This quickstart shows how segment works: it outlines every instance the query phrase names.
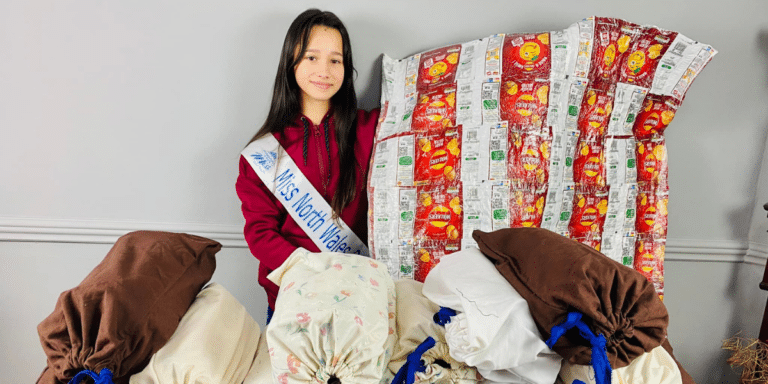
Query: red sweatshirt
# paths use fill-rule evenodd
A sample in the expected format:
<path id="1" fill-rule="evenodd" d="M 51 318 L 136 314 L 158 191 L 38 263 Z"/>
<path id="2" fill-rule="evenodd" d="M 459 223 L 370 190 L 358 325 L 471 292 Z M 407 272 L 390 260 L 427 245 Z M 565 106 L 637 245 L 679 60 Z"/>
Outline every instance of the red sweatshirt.
<path id="1" fill-rule="evenodd" d="M 270 308 L 274 307 L 279 288 L 265 277 L 279 267 L 297 247 L 302 247 L 312 252 L 319 252 L 319 249 L 287 212 L 283 206 L 265 186 L 245 158 L 241 156 L 236 191 L 242 203 L 242 211 L 245 219 L 244 236 L 251 252 L 260 262 L 259 267 L 258 281 L 264 288 L 267 294 Z M 339 162 L 335 128 L 332 116 L 326 115 L 323 120 L 329 119 L 329 143 L 331 163 L 329 167 L 323 123 L 315 125 L 310 122 L 306 166 L 303 155 L 304 126 L 300 116 L 291 126 L 285 128 L 282 133 L 275 133 L 275 137 L 305 176 L 330 205 L 339 182 Z M 341 218 L 357 235 L 363 242 L 367 243 L 367 213 L 368 207 L 366 186 L 369 162 L 374 143 L 374 135 L 380 110 L 376 109 L 370 112 L 358 110 L 357 127 L 357 136 L 354 150 L 360 169 L 343 171 L 358 171 L 356 194 L 354 200 L 342 210 Z"/>

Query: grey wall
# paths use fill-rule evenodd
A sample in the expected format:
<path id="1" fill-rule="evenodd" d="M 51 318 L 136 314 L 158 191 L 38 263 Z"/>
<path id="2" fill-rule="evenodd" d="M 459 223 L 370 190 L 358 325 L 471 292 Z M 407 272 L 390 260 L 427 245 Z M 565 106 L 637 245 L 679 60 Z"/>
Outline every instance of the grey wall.
<path id="1" fill-rule="evenodd" d="M 766 296 L 757 289 L 768 250 L 768 221 L 761 207 L 768 199 L 768 160 L 763 157 L 768 129 L 768 2 L 757 0 L 678 2 L 651 0 L 640 2 L 592 1 L 395 1 L 367 2 L 353 1 L 281 2 L 180 0 L 115 2 L 84 0 L 75 2 L 6 0 L 0 3 L 0 260 L 3 266 L 0 272 L 0 370 L 7 381 L 31 382 L 46 363 L 34 327 L 51 311 L 59 293 L 77 284 L 101 259 L 117 236 L 132 229 L 157 229 L 198 233 L 224 242 L 214 279 L 226 286 L 262 322 L 266 299 L 255 280 L 257 264 L 242 243 L 239 204 L 234 189 L 238 153 L 265 117 L 283 36 L 293 18 L 310 5 L 336 12 L 349 28 L 358 72 L 357 87 L 363 108 L 377 107 L 381 53 L 400 58 L 433 47 L 480 38 L 493 33 L 535 32 L 562 29 L 588 15 L 616 17 L 673 30 L 714 46 L 720 52 L 692 86 L 667 134 L 670 163 L 670 194 L 665 300 L 671 315 L 669 334 L 679 358 L 700 383 L 734 380 L 720 347 L 721 341 L 741 330 L 748 336 L 756 336 Z"/>

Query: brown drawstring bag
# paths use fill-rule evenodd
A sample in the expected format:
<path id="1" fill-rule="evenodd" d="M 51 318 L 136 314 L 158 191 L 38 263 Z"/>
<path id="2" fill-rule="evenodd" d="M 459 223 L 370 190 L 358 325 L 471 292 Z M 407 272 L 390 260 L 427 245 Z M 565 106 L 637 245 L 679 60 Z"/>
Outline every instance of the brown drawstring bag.
<path id="1" fill-rule="evenodd" d="M 498 270 L 527 301 L 535 322 L 545 341 L 549 338 L 552 327 L 561 323 L 569 312 L 581 312 L 583 320 L 595 334 L 602 334 L 606 339 L 607 356 L 613 369 L 627 366 L 634 358 L 659 346 L 665 341 L 668 322 L 668 313 L 653 286 L 638 272 L 614 261 L 590 247 L 545 229 L 535 228 L 509 228 L 488 233 L 477 230 L 472 233 L 479 248 L 495 265 Z M 552 349 L 573 364 L 590 364 L 591 346 L 573 329 L 559 339 Z"/>
<path id="2" fill-rule="evenodd" d="M 98 373 L 103 368 L 108 368 L 113 374 L 115 384 L 128 383 L 130 375 L 141 371 L 148 363 L 152 355 L 168 341 L 204 284 L 210 280 L 215 268 L 215 255 L 222 246 L 216 241 L 192 235 L 150 231 L 140 231 L 127 234 L 119 238 L 100 264 L 95 267 L 78 286 L 60 294 L 53 313 L 38 325 L 38 332 L 43 349 L 47 357 L 47 366 L 36 383 L 41 384 L 66 383 L 84 368 Z"/>

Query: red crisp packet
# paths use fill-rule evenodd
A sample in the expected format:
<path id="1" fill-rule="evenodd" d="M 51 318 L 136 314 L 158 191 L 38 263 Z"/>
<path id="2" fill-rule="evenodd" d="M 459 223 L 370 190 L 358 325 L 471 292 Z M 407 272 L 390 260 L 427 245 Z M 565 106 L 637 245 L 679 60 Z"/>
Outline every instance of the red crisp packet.
<path id="1" fill-rule="evenodd" d="M 670 124 L 674 117 L 677 109 L 680 104 L 679 100 L 671 96 L 665 96 L 653 94 L 648 94 L 643 102 L 643 106 L 636 118 L 633 127 L 633 131 L 634 135 L 637 140 L 648 140 L 656 136 L 662 135 L 667 126 Z"/>
<path id="2" fill-rule="evenodd" d="M 546 199 L 546 188 L 540 188 L 536 191 L 536 186 L 530 185 L 521 185 L 513 184 L 510 190 L 510 201 L 509 205 L 510 221 L 510 227 L 540 227 L 543 215 L 543 212 Z"/>
<path id="3" fill-rule="evenodd" d="M 666 236 L 668 217 L 668 190 L 661 188 L 657 185 L 649 184 L 639 184 L 639 192 L 637 198 L 637 205 L 636 228 L 638 235 L 659 236 Z"/>
<path id="4" fill-rule="evenodd" d="M 576 193 L 573 200 L 573 208 L 569 228 L 570 237 L 575 239 L 599 237 L 601 235 L 607 211 L 608 199 L 608 188 L 593 188 L 577 187 Z"/>
<path id="5" fill-rule="evenodd" d="M 417 87 L 420 91 L 439 84 L 453 83 L 455 78 L 459 58 L 461 49 L 461 45 L 453 45 L 423 53 L 420 59 L 418 80 Z"/>
<path id="6" fill-rule="evenodd" d="M 651 88 L 658 61 L 665 53 L 677 35 L 677 32 L 661 30 L 653 27 L 648 27 L 643 29 L 638 38 L 633 41 L 622 62 L 619 77 L 619 81 L 647 88 Z"/>
<path id="7" fill-rule="evenodd" d="M 447 129 L 443 132 L 431 134 L 427 132 L 419 133 L 416 136 L 414 183 L 418 185 L 452 182 L 456 180 L 460 180 L 461 142 L 460 128 L 455 127 Z"/>
<path id="8" fill-rule="evenodd" d="M 594 88 L 606 90 L 610 87 L 615 85 L 619 78 L 619 69 L 633 38 L 637 36 L 641 28 L 640 26 L 623 20 L 611 18 L 596 17 L 595 21 L 594 44 L 589 78 L 591 79 Z"/>
<path id="9" fill-rule="evenodd" d="M 460 182 L 447 185 L 425 186 L 417 187 L 418 201 L 416 211 L 414 238 L 432 240 L 459 240 L 463 232 L 463 199 Z"/>
<path id="10" fill-rule="evenodd" d="M 549 175 L 549 164 L 551 141 L 551 135 L 538 131 L 509 130 L 508 178 L 514 183 L 541 186 L 545 185 L 548 181 Z"/>
<path id="11" fill-rule="evenodd" d="M 502 50 L 503 62 L 503 80 L 516 80 L 540 78 L 548 79 L 551 67 L 551 58 L 549 42 L 549 33 L 542 33 L 540 34 L 509 34 L 505 36 Z"/>
<path id="12" fill-rule="evenodd" d="M 664 284 L 664 268 L 665 246 L 665 240 L 654 236 L 642 235 L 638 235 L 635 246 L 634 269 L 638 271 L 645 276 L 647 280 L 654 284 L 657 293 L 663 300 Z"/>
<path id="13" fill-rule="evenodd" d="M 418 242 L 414 247 L 414 278 L 416 281 L 423 282 L 429 273 L 439 262 L 442 257 L 448 254 L 461 250 L 460 241 L 426 241 Z"/>
<path id="14" fill-rule="evenodd" d="M 579 114 L 578 124 L 578 128 L 583 138 L 600 138 L 604 137 L 608 127 L 613 106 L 614 94 L 614 87 L 607 90 L 601 90 L 593 88 L 588 89 L 584 96 Z"/>
<path id="15" fill-rule="evenodd" d="M 638 183 L 649 183 L 666 185 L 668 178 L 668 160 L 664 136 L 657 136 L 652 139 L 645 141 L 637 141 L 636 145 L 637 173 L 637 179 Z"/>
<path id="16" fill-rule="evenodd" d="M 502 83 L 500 94 L 500 116 L 501 120 L 507 120 L 510 126 L 520 126 L 541 127 L 546 117 L 548 109 L 549 81 L 525 80 L 509 80 Z"/>
<path id="17" fill-rule="evenodd" d="M 419 95 L 418 100 L 413 112 L 412 123 L 411 127 L 413 131 L 438 131 L 442 132 L 446 127 L 452 127 L 456 125 L 456 86 L 452 85 L 441 86 L 424 92 Z"/>
<path id="18" fill-rule="evenodd" d="M 573 167 L 573 174 L 574 182 L 583 186 L 587 186 L 602 187 L 606 185 L 606 171 L 604 158 L 604 140 L 601 138 L 580 138 L 577 145 Z"/>
<path id="19" fill-rule="evenodd" d="M 586 245 L 600 252 L 601 250 L 602 237 L 598 234 L 593 234 L 587 237 L 577 238 L 571 238 L 574 240 L 581 243 Z"/>

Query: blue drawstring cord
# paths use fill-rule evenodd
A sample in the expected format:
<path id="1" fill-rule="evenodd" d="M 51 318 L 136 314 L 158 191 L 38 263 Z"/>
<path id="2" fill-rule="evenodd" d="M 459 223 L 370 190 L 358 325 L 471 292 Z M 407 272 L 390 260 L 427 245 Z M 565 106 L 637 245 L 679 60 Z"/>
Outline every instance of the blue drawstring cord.
<path id="1" fill-rule="evenodd" d="M 86 376 L 90 376 L 94 380 L 94 384 L 113 384 L 113 375 L 111 371 L 106 368 L 102 368 L 98 375 L 93 371 L 89 370 L 85 370 L 81 371 L 72 378 L 67 384 L 79 384 Z"/>
<path id="2" fill-rule="evenodd" d="M 450 308 L 445 307 L 441 307 L 439 311 L 433 316 L 433 320 L 435 323 L 444 327 L 446 324 L 451 322 L 453 316 L 456 316 L 457 312 Z"/>
<path id="3" fill-rule="evenodd" d="M 435 345 L 435 340 L 431 337 L 427 337 L 412 353 L 408 355 L 406 362 L 397 373 L 391 384 L 413 384 L 416 372 L 423 372 L 427 369 L 423 364 L 421 358 L 424 353 Z M 457 314 L 455 310 L 445 307 L 441 307 L 439 311 L 433 315 L 433 321 L 439 325 L 444 326 L 451 321 L 451 318 Z"/>
<path id="4" fill-rule="evenodd" d="M 391 384 L 413 384 L 415 380 L 415 374 L 418 372 L 424 372 L 426 368 L 421 359 L 424 353 L 435 345 L 435 340 L 431 337 L 427 337 L 413 352 L 409 354 L 404 365 L 400 369 L 395 376 Z"/>
<path id="5" fill-rule="evenodd" d="M 581 319 L 583 314 L 576 312 L 569 312 L 565 320 L 560 324 L 552 327 L 550 338 L 546 342 L 547 346 L 551 349 L 558 340 L 569 330 L 575 327 L 579 330 L 580 335 L 586 339 L 592 347 L 591 363 L 595 372 L 595 378 L 596 384 L 611 384 L 611 373 L 612 369 L 609 361 L 607 357 L 606 344 L 606 338 L 602 335 L 595 335 L 587 325 Z"/>
<path id="6" fill-rule="evenodd" d="M 549 339 L 546 343 L 550 350 L 556 342 L 564 335 L 566 331 L 575 327 L 577 323 L 581 321 L 582 314 L 578 312 L 571 312 L 567 314 L 567 315 L 565 320 L 560 324 L 551 328 L 551 335 Z"/>

